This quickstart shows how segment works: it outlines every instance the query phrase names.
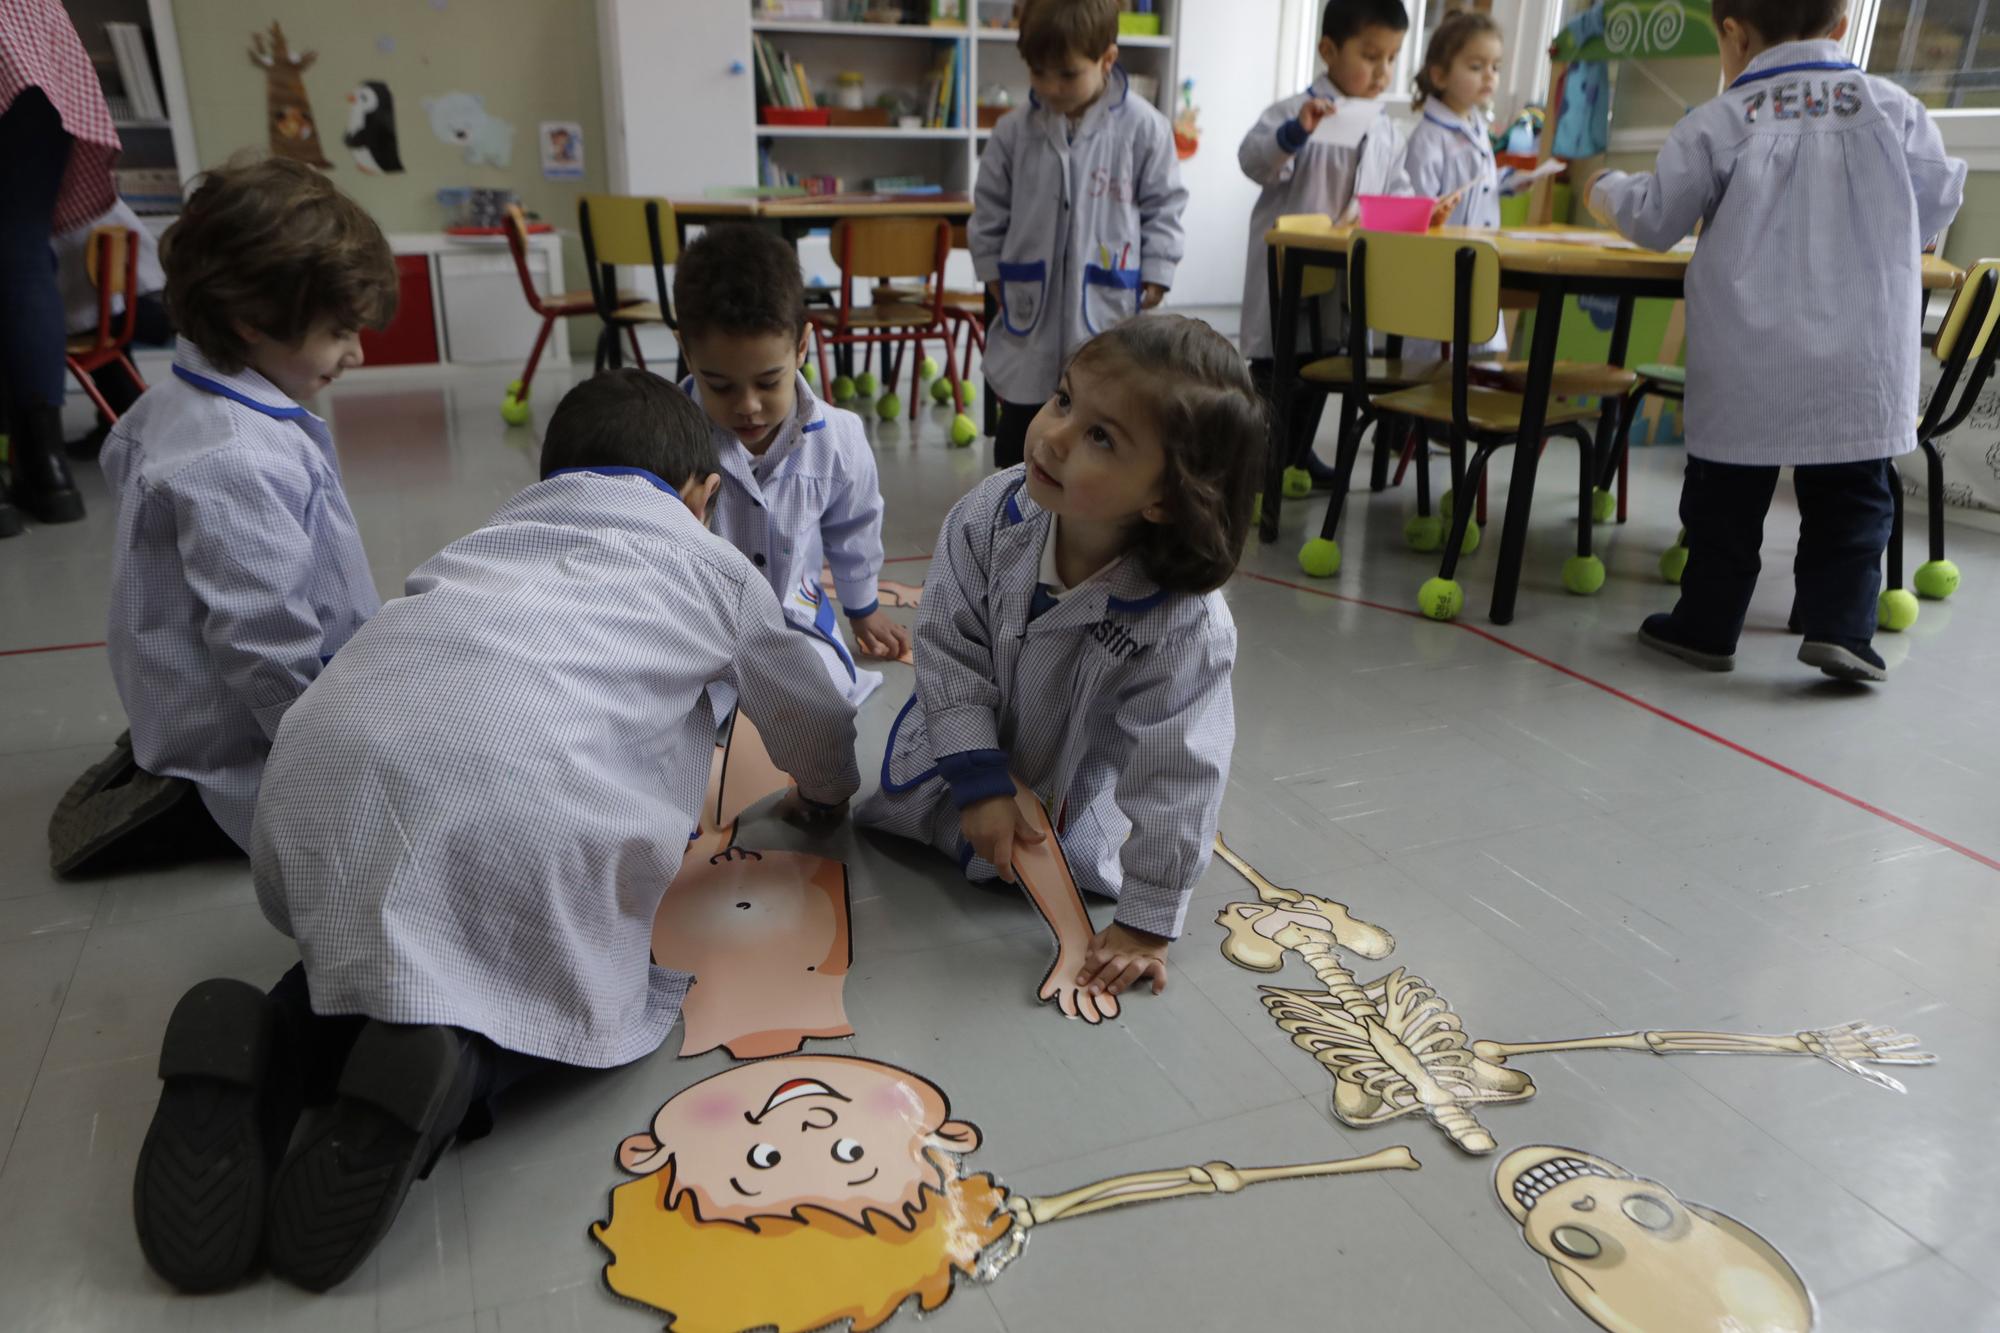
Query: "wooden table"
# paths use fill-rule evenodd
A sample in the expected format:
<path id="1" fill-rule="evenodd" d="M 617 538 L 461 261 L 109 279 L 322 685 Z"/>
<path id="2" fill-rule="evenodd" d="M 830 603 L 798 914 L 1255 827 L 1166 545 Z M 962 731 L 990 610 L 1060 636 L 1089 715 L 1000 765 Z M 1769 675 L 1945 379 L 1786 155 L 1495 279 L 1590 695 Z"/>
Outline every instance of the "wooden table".
<path id="1" fill-rule="evenodd" d="M 732 221 L 761 221 L 775 224 L 788 240 L 795 241 L 807 233 L 848 218 L 879 217 L 944 217 L 959 222 L 970 218 L 974 207 L 971 195 L 958 193 L 884 194 L 868 193 L 847 193 L 826 195 L 801 195 L 754 199 L 674 201 L 677 233 L 684 246 L 689 225 L 709 225 Z"/>
<path id="2" fill-rule="evenodd" d="M 1502 287 L 1535 295 L 1534 333 L 1529 354 L 1519 441 L 1516 445 L 1490 615 L 1495 624 L 1512 621 L 1540 452 L 1527 442 L 1541 440 L 1562 311 L 1568 296 L 1609 295 L 1619 299 L 1607 362 L 1622 365 L 1626 356 L 1634 300 L 1641 298 L 1681 299 L 1689 252 L 1660 253 L 1570 242 L 1516 239 L 1489 229 L 1446 227 L 1432 234 L 1491 242 L 1499 251 Z M 1272 230 L 1265 235 L 1274 345 L 1273 398 L 1276 407 L 1260 534 L 1266 543 L 1277 539 L 1281 480 L 1297 383 L 1297 333 L 1304 273 L 1311 268 L 1343 269 L 1353 228 L 1342 227 L 1325 234 Z M 1925 256 L 1922 278 L 1927 289 L 1952 289 L 1964 275 L 1946 261 Z M 1589 236 L 1595 229 L 1564 226 L 1563 231 Z"/>

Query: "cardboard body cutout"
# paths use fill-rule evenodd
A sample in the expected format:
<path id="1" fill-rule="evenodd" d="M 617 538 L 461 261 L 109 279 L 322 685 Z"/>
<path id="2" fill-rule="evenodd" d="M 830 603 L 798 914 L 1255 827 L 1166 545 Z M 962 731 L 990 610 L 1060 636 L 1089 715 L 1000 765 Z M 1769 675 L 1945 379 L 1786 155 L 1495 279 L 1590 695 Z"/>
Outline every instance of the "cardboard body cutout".
<path id="1" fill-rule="evenodd" d="M 752 1328 L 805 1333 L 848 1319 L 855 1333 L 876 1329 L 910 1298 L 926 1313 L 947 1302 L 959 1276 L 990 1280 L 1020 1253 L 1033 1226 L 1130 1204 L 1197 1194 L 1232 1193 L 1263 1181 L 1419 1167 L 1402 1146 L 1351 1160 L 1241 1170 L 1221 1162 L 1129 1175 L 1046 1198 L 1013 1196 L 989 1174 L 966 1175 L 958 1158 L 981 1143 L 977 1127 L 952 1118 L 944 1091 L 920 1076 L 879 1062 L 844 1056 L 796 1056 L 735 1067 L 684 1089 L 659 1108 L 648 1131 L 628 1137 L 619 1147 L 620 1166 L 638 1178 L 611 1190 L 608 1219 L 589 1230 L 610 1255 L 603 1277 L 613 1293 L 667 1314 L 673 1333 L 741 1333 Z"/>
<path id="2" fill-rule="evenodd" d="M 1491 1153 L 1496 1142 L 1469 1110 L 1481 1104 L 1524 1101 L 1535 1093 L 1529 1077 L 1505 1065 L 1515 1055 L 1595 1049 L 1679 1053 L 1807 1054 L 1896 1092 L 1904 1085 L 1872 1065 L 1934 1063 L 1908 1034 L 1859 1023 L 1782 1035 L 1694 1031 L 1650 1031 L 1547 1042 L 1511 1043 L 1467 1040 L 1461 1021 L 1433 986 L 1399 968 L 1374 983 L 1361 984 L 1339 959 L 1341 948 L 1375 959 L 1392 951 L 1395 941 L 1378 927 L 1351 917 L 1346 906 L 1274 884 L 1234 853 L 1218 833 L 1215 852 L 1258 889 L 1259 902 L 1227 904 L 1216 919 L 1228 932 L 1221 949 L 1231 961 L 1256 971 L 1278 972 L 1288 952 L 1304 960 L 1324 989 L 1316 991 L 1263 986 L 1264 1005 L 1294 1044 L 1314 1055 L 1334 1078 L 1333 1111 L 1346 1124 L 1362 1127 L 1413 1114 L 1425 1116 L 1467 1153 Z"/>
<path id="3" fill-rule="evenodd" d="M 1791 1264 L 1761 1236 L 1725 1214 L 1677 1198 L 1672 1192 L 1602 1158 L 1566 1147 L 1537 1146 L 1515 1149 L 1499 1162 L 1495 1176 L 1496 1196 L 1521 1228 L 1527 1245 L 1547 1260 L 1552 1277 L 1580 1311 L 1609 1333 L 1807 1333 L 1814 1325 L 1814 1299 Z"/>
<path id="4" fill-rule="evenodd" d="M 715 752 L 701 823 L 655 917 L 652 951 L 657 964 L 695 975 L 683 1003 L 683 1058 L 723 1046 L 738 1060 L 798 1051 L 805 1040 L 853 1036 L 844 1008 L 844 985 L 851 963 L 847 867 L 822 857 L 782 851 L 761 852 L 734 846 L 737 821 L 746 807 L 789 785 L 789 779 L 772 763 L 753 724 L 738 712 L 727 744 Z"/>
<path id="5" fill-rule="evenodd" d="M 913 609 L 921 606 L 922 587 L 893 580 L 878 580 L 877 591 L 879 605 L 886 608 Z M 856 655 L 877 660 L 895 660 L 914 667 L 913 650 L 907 650 L 895 659 L 879 658 L 857 645 Z M 830 596 L 837 596 L 831 569 L 823 566 L 820 581 L 824 592 Z"/>
<path id="6" fill-rule="evenodd" d="M 1093 1025 L 1119 1014 L 1119 999 L 1108 993 L 1094 994 L 1077 986 L 1075 980 L 1086 961 L 1095 932 L 1046 810 L 1027 785 L 1016 779 L 1016 802 L 1024 818 L 1045 834 L 1042 843 L 1015 842 L 1011 859 L 1014 873 L 1054 936 L 1058 952 L 1036 991 L 1039 1001 L 1054 1000 L 1065 1017 L 1081 1018 Z"/>

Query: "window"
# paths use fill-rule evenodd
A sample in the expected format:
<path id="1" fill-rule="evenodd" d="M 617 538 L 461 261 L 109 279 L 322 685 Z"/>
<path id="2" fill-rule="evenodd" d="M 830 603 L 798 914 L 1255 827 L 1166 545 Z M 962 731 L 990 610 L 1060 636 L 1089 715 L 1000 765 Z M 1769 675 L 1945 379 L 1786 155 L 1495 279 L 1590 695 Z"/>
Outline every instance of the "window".
<path id="1" fill-rule="evenodd" d="M 2000 0 L 1875 0 L 1856 7 L 1856 58 L 1868 72 L 1894 80 L 1936 110 L 2000 109 Z"/>

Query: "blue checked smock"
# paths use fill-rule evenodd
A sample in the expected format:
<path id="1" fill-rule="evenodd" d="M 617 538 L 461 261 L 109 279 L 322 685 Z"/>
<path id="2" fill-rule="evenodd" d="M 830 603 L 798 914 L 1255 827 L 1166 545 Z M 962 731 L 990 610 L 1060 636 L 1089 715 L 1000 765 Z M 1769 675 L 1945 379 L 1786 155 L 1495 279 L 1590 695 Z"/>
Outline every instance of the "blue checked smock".
<path id="1" fill-rule="evenodd" d="M 1245 175 L 1263 189 L 1251 214 L 1239 342 L 1246 358 L 1271 358 L 1274 352 L 1264 236 L 1284 214 L 1325 214 L 1341 220 L 1350 212 L 1357 194 L 1407 194 L 1412 192 L 1404 169 L 1405 135 L 1388 110 L 1355 148 L 1313 142 L 1297 120 L 1300 109 L 1315 96 L 1337 103 L 1346 100 L 1323 72 L 1306 91 L 1272 104 L 1252 127 L 1239 147 L 1238 162 Z M 1345 344 L 1346 315 L 1336 290 L 1321 299 L 1321 329 L 1328 348 Z M 1303 318 L 1298 346 L 1306 348 Z"/>
<path id="2" fill-rule="evenodd" d="M 1593 188 L 1592 206 L 1638 244 L 1664 251 L 1706 221 L 1686 275 L 1687 344 L 1686 439 L 1690 456 L 1739 465 L 1833 464 L 1895 456 L 1916 448 L 1921 246 L 1951 221 L 1961 200 L 1967 164 L 1946 156 L 1940 134 L 1921 103 L 1893 83 L 1857 71 L 1833 40 L 1783 43 L 1756 56 L 1727 92 L 1689 113 L 1671 131 L 1653 173 L 1606 173 Z"/>
<path id="3" fill-rule="evenodd" d="M 1124 70 L 1115 68 L 1102 93 L 1075 124 L 1035 100 L 999 120 L 980 158 L 968 244 L 979 281 L 1000 283 L 1000 317 L 988 330 L 983 372 L 1004 401 L 1038 405 L 1051 396 L 1070 357 L 1094 335 L 1138 313 L 1144 282 L 1171 288 L 1186 246 L 1181 217 L 1189 195 L 1180 177 L 1171 124 L 1153 104 L 1131 95 Z"/>
<path id="4" fill-rule="evenodd" d="M 840 802 L 857 789 L 852 709 L 829 684 L 805 638 L 784 625 L 775 599 L 746 559 L 700 525 L 666 484 L 634 469 L 627 475 L 564 472 L 524 489 L 475 532 L 453 543 L 411 574 L 405 591 L 359 632 L 288 716 L 272 751 L 256 825 L 252 864 L 260 903 L 274 925 L 297 939 L 318 1012 L 464 1027 L 518 1052 L 593 1068 L 622 1064 L 656 1049 L 676 1020 L 690 977 L 650 963 L 652 922 L 696 824 L 716 735 L 704 688 L 732 673 L 773 757 L 813 800 Z"/>
<path id="5" fill-rule="evenodd" d="M 1463 188 L 1465 194 L 1447 220 L 1447 225 L 1486 228 L 1500 227 L 1500 176 L 1484 123 L 1476 117 L 1459 117 L 1441 99 L 1428 100 L 1410 134 L 1403 162 L 1413 193 L 1439 199 Z M 1444 357 L 1445 349 L 1429 340 L 1405 340 L 1403 357 L 1420 360 Z M 1504 330 L 1490 340 L 1471 348 L 1475 356 L 1503 355 L 1507 345 Z"/>
<path id="6" fill-rule="evenodd" d="M 107 636 L 109 663 L 130 724 L 135 758 L 146 771 L 193 781 L 218 825 L 246 849 L 267 752 L 285 712 L 379 604 L 326 425 L 252 369 L 225 375 L 184 338 L 177 343 L 172 375 L 157 384 L 113 427 L 100 457 L 118 508 Z"/>
<path id="7" fill-rule="evenodd" d="M 857 706 L 881 681 L 881 674 L 856 667 L 820 585 L 822 565 L 830 567 L 841 606 L 851 618 L 877 610 L 877 583 L 883 559 L 882 532 L 883 509 L 874 454 L 857 414 L 822 403 L 798 375 L 795 411 L 761 458 L 751 454 L 734 433 L 715 425 L 713 433 L 722 467 L 723 485 L 712 503 L 711 528 L 748 558 L 779 598 L 787 619 L 819 640 L 827 672 Z M 699 390 L 690 376 L 681 387 L 698 401 Z M 717 694 L 718 711 L 726 711 L 726 693 Z"/>
<path id="8" fill-rule="evenodd" d="M 999 751 L 1007 769 L 1036 791 L 1049 810 L 1078 886 L 1118 900 L 1118 922 L 1169 937 L 1180 934 L 1191 892 L 1209 860 L 1235 737 L 1230 678 L 1237 643 L 1233 621 L 1220 594 L 1176 594 L 1157 589 L 1129 557 L 1063 594 L 1053 607 L 1030 619 L 1051 518 L 1028 498 L 1020 465 L 986 479 L 953 507 L 937 540 L 915 633 L 916 691 L 891 729 L 879 793 L 862 806 L 856 822 L 932 844 L 958 859 L 970 879 L 991 879 L 995 868 L 973 856 L 959 834 L 959 811 L 938 761 Z"/>

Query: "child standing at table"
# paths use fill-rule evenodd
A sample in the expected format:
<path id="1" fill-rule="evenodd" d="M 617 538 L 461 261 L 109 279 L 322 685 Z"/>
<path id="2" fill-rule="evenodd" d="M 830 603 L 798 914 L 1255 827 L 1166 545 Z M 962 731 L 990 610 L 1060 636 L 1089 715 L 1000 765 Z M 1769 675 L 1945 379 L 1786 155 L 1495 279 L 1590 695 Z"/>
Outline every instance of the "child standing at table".
<path id="1" fill-rule="evenodd" d="M 740 224 L 712 229 L 687 248 L 675 270 L 674 297 L 688 376 L 682 387 L 698 400 L 711 421 L 723 479 L 713 510 L 712 529 L 746 555 L 775 591 L 789 621 L 812 635 L 836 685 L 857 707 L 881 684 L 880 673 L 857 667 L 840 636 L 831 603 L 820 584 L 823 560 L 861 648 L 872 656 L 895 659 L 909 649 L 909 632 L 880 610 L 876 587 L 883 559 L 881 499 L 875 460 L 861 421 L 854 413 L 819 401 L 800 373 L 807 345 L 803 283 L 797 256 L 782 237 Z M 717 697 L 718 717 L 727 713 L 727 697 Z"/>
<path id="2" fill-rule="evenodd" d="M 1677 123 L 1650 174 L 1599 173 L 1584 191 L 1592 211 L 1644 246 L 1663 251 L 1705 222 L 1687 273 L 1686 471 L 1680 509 L 1689 556 L 1676 609 L 1646 619 L 1640 642 L 1711 671 L 1729 671 L 1759 571 L 1763 523 L 1781 466 L 1792 466 L 1802 522 L 1795 567 L 1799 660 L 1843 681 L 1882 681 L 1887 669 L 1872 645 L 1882 555 L 1893 523 L 1893 457 L 1915 449 L 1921 295 L 1920 250 L 1952 220 L 1961 201 L 1967 165 L 1949 157 L 1924 105 L 1895 84 L 1862 73 L 1839 48 L 1847 23 L 1844 0 L 1715 0 L 1713 11 L 1727 90 Z"/>
<path id="3" fill-rule="evenodd" d="M 1251 215 L 1239 341 L 1259 388 L 1269 395 L 1274 356 L 1265 235 L 1282 215 L 1318 213 L 1342 219 L 1350 212 L 1357 194 L 1409 194 L 1404 135 L 1392 117 L 1382 113 L 1355 146 L 1315 141 L 1313 134 L 1344 100 L 1369 101 L 1385 95 L 1409 26 L 1402 0 L 1328 0 L 1323 11 L 1319 56 L 1326 69 L 1305 92 L 1273 103 L 1247 134 L 1237 154 L 1242 172 L 1263 189 Z M 1338 287 L 1320 302 L 1319 326 L 1330 343 L 1344 342 L 1345 317 Z M 1315 485 L 1330 483 L 1332 471 L 1304 449 L 1313 425 L 1310 414 L 1297 414 L 1292 458 L 1304 451 Z"/>
<path id="4" fill-rule="evenodd" d="M 1433 34 L 1417 76 L 1419 121 L 1411 132 L 1403 164 L 1414 193 L 1455 202 L 1443 221 L 1446 225 L 1491 228 L 1500 226 L 1501 180 L 1482 110 L 1494 96 L 1504 53 L 1500 27 L 1486 14 L 1466 10 L 1446 16 Z M 1411 359 L 1438 358 L 1443 350 L 1433 342 L 1405 342 L 1404 357 Z M 1471 350 L 1477 356 L 1492 356 L 1504 352 L 1507 342 L 1503 333 Z"/>
<path id="5" fill-rule="evenodd" d="M 981 158 L 968 241 L 977 275 L 998 303 L 999 319 L 989 330 L 984 373 L 1000 401 L 994 464 L 1003 469 L 1021 463 L 1028 425 L 1054 390 L 1063 366 L 1089 338 L 1138 312 L 1156 306 L 1171 286 L 1184 249 L 1180 217 L 1186 203 L 1169 119 L 1152 104 L 1131 95 L 1129 80 L 1117 61 L 1118 0 L 1028 0 L 1021 17 L 1018 49 L 1031 74 L 1031 105 L 1001 119 Z"/>
<path id="6" fill-rule="evenodd" d="M 1118 900 L 1115 922 L 1093 935 L 1078 902 L 1036 902 L 1059 939 L 1090 940 L 1081 957 L 1060 956 L 1045 993 L 1071 1012 L 1079 990 L 1115 995 L 1144 977 L 1164 985 L 1164 958 L 1209 857 L 1235 736 L 1230 682 L 1237 636 L 1219 587 L 1233 572 L 1248 534 L 1266 427 L 1262 404 L 1235 349 L 1202 322 L 1157 314 L 1124 323 L 1084 345 L 1026 434 L 1026 463 L 988 478 L 954 506 L 938 537 L 918 622 L 916 691 L 891 729 L 879 792 L 857 814 L 857 822 L 931 844 L 956 859 L 970 880 L 1014 879 L 1014 844 L 1044 839 L 1016 806 L 1016 779 L 1044 805 L 1079 888 Z"/>

